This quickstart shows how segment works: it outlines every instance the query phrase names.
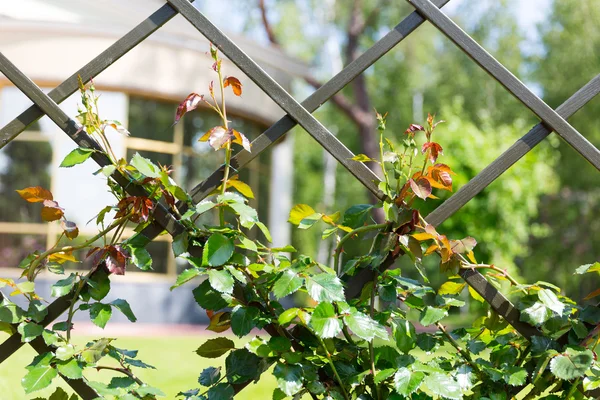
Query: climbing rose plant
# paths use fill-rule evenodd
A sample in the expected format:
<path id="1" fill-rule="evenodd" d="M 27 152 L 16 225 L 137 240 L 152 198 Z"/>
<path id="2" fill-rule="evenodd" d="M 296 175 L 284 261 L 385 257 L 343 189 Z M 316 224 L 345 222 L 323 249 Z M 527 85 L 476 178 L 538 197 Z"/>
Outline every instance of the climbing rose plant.
<path id="1" fill-rule="evenodd" d="M 42 339 L 52 350 L 33 358 L 21 383 L 27 394 L 47 387 L 59 374 L 70 379 L 83 379 L 104 399 L 154 399 L 165 395 L 160 390 L 140 380 L 135 374 L 136 368 L 155 368 L 138 359 L 137 351 L 118 348 L 115 339 L 101 338 L 78 347 L 71 341 L 73 315 L 79 311 L 88 312 L 92 322 L 103 329 L 116 309 L 133 322 L 137 321 L 126 299 L 102 302 L 110 291 L 110 276 L 124 274 L 128 264 L 145 271 L 152 268 L 152 258 L 144 246 L 148 243 L 139 233 L 124 239 L 125 228 L 130 225 L 137 232 L 153 222 L 153 212 L 159 202 L 167 206 L 186 230 L 173 239 L 173 255 L 190 263 L 171 288 L 194 283 L 193 297 L 210 319 L 209 331 L 226 332 L 249 339 L 242 347 L 224 335 L 203 342 L 197 349 L 198 356 L 213 359 L 225 357 L 225 368 L 211 367 L 199 372 L 198 387 L 178 393 L 180 399 L 229 400 L 267 372 L 277 380 L 272 399 L 297 398 L 332 399 L 423 399 L 594 398 L 593 391 L 600 387 L 600 370 L 595 351 L 599 335 L 600 308 L 579 305 L 550 283 L 521 284 L 501 267 L 478 262 L 474 252 L 477 243 L 474 238 L 450 239 L 427 222 L 418 210 L 424 201 L 436 200 L 435 191 L 453 191 L 453 170 L 440 162 L 444 149 L 437 139 L 440 122 L 430 115 L 424 125 L 411 124 L 402 135 L 386 134 L 385 115 L 377 114 L 380 156 L 376 161 L 363 154 L 352 158 L 357 162 L 377 162 L 381 167 L 384 179 L 378 186 L 386 199 L 377 204 L 358 204 L 341 213 L 318 212 L 306 204 L 297 204 L 290 212 L 289 222 L 301 229 L 324 227 L 323 238 L 336 237 L 332 265 L 324 265 L 288 246 L 272 248 L 269 230 L 259 221 L 257 211 L 247 204 L 253 196 L 250 186 L 239 180 L 230 162 L 234 143 L 251 152 L 251 142 L 227 120 L 226 93 L 229 87 L 235 96 L 242 96 L 243 85 L 236 77 L 224 76 L 218 51 L 211 47 L 212 67 L 218 79 L 209 85 L 208 95 L 192 93 L 177 108 L 175 123 L 201 105 L 217 112 L 222 122 L 200 138 L 216 151 L 224 151 L 223 181 L 206 199 L 196 204 L 190 195 L 171 179 L 171 169 L 135 154 L 129 162 L 116 157 L 105 134 L 107 128 L 129 134 L 118 122 L 100 119 L 93 85 L 86 88 L 80 81 L 81 107 L 78 118 L 84 132 L 94 138 L 112 163 L 96 172 L 105 176 L 116 203 L 101 209 L 95 219 L 100 233 L 86 240 L 78 239 L 79 229 L 49 190 L 36 186 L 17 191 L 26 202 L 42 203 L 41 216 L 47 222 L 59 221 L 63 231 L 55 245 L 44 252 L 33 252 L 20 263 L 23 280 L 0 279 L 0 285 L 12 289 L 11 296 L 23 295 L 29 304 L 26 310 L 4 298 L 0 307 L 0 328 L 10 333 L 18 332 L 23 342 Z M 535 327 L 539 333 L 527 340 L 490 308 L 469 327 L 450 331 L 443 322 L 453 308 L 465 307 L 466 296 L 486 304 L 481 296 L 460 279 L 460 270 L 478 269 L 497 288 L 509 287 L 522 321 Z M 64 320 L 46 327 L 47 301 L 36 293 L 35 280 L 42 271 L 65 276 L 52 285 L 51 297 L 65 297 L 72 303 Z M 425 257 L 435 258 L 447 280 L 440 287 L 432 287 L 422 265 Z M 373 277 L 354 299 L 346 295 L 344 282 L 367 269 Z M 89 159 L 96 151 L 78 147 L 63 160 L 61 167 L 70 168 Z M 408 257 L 421 279 L 408 279 L 401 269 L 387 269 L 399 257 Z M 83 249 L 92 267 L 89 272 L 69 272 L 63 265 L 80 262 L 74 254 Z M 311 300 L 307 305 L 285 308 L 282 300 L 298 292 L 305 292 Z M 126 178 L 129 184 L 143 189 L 144 196 L 130 196 L 114 179 L 116 173 Z M 196 222 L 200 214 L 218 212 L 219 226 L 202 225 Z M 88 378 L 93 371 L 107 370 L 115 374 L 107 384 Z M 348 256 L 345 250 L 359 242 L 367 243 L 368 250 L 357 256 Z M 578 267 L 575 274 L 600 273 L 600 263 Z M 76 399 L 59 387 L 49 399 Z M 375 224 L 374 210 L 382 208 L 386 221 Z M 417 334 L 416 323 L 435 329 Z M 262 238 L 250 239 L 249 231 L 259 229 Z M 590 300 L 600 294 L 599 289 L 585 297 Z"/>

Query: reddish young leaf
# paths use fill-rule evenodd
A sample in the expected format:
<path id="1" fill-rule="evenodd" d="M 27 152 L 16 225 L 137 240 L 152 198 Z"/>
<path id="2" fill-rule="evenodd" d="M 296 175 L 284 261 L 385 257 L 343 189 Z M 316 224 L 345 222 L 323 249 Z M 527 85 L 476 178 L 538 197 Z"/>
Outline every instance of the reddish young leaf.
<path id="1" fill-rule="evenodd" d="M 20 190 L 16 190 L 19 195 L 25 200 L 29 202 L 42 202 L 45 200 L 54 200 L 51 192 L 38 186 L 35 187 L 30 187 Z"/>
<path id="2" fill-rule="evenodd" d="M 107 250 L 108 250 L 108 255 L 106 259 L 106 265 L 108 270 L 111 274 L 120 275 L 124 275 L 128 256 L 124 249 L 119 245 L 114 246 L 109 246 Z"/>
<path id="3" fill-rule="evenodd" d="M 414 179 L 410 179 L 409 182 L 414 194 L 421 199 L 425 199 L 431 195 L 432 191 L 432 187 L 428 179 L 422 177 L 415 181 Z"/>
<path id="4" fill-rule="evenodd" d="M 208 141 L 209 144 L 213 149 L 218 150 L 221 148 L 231 139 L 232 135 L 228 130 L 221 126 L 218 126 L 211 129 L 203 136 L 198 140 L 203 141 Z"/>
<path id="5" fill-rule="evenodd" d="M 429 113 L 428 112 L 427 123 L 429 126 L 431 130 L 433 127 L 433 122 L 434 116 Z"/>
<path id="6" fill-rule="evenodd" d="M 73 222 L 65 220 L 64 220 L 62 221 L 61 222 L 61 226 L 66 236 L 70 239 L 74 239 L 78 236 L 79 232 L 77 225 Z"/>
<path id="7" fill-rule="evenodd" d="M 584 299 L 585 300 L 589 300 L 598 296 L 600 296 L 600 289 L 596 289 L 596 290 L 587 295 Z"/>
<path id="8" fill-rule="evenodd" d="M 236 96 L 241 96 L 242 92 L 242 84 L 237 78 L 229 76 L 231 77 L 226 77 L 224 80 L 224 87 L 226 87 L 231 86 L 233 91 Z"/>
<path id="9" fill-rule="evenodd" d="M 422 152 L 423 154 L 427 152 L 429 149 L 429 159 L 433 165 L 435 163 L 439 155 L 439 154 L 443 154 L 443 150 L 441 145 L 437 143 L 433 142 L 427 142 L 423 144 L 422 148 Z"/>
<path id="10" fill-rule="evenodd" d="M 414 138 L 415 132 L 420 131 L 425 131 L 424 127 L 420 125 L 416 124 L 411 124 L 404 133 Z"/>
<path id="11" fill-rule="evenodd" d="M 232 141 L 242 146 L 246 151 L 251 152 L 251 146 L 250 142 L 245 135 L 241 133 L 234 129 L 231 129 L 231 134 L 236 138 Z"/>
<path id="12" fill-rule="evenodd" d="M 191 93 L 178 107 L 176 113 L 175 119 L 175 123 L 178 123 L 181 118 L 184 114 L 197 108 L 200 102 L 204 100 L 204 96 L 196 93 Z"/>
<path id="13" fill-rule="evenodd" d="M 212 68 L 215 72 L 219 72 L 221 68 L 221 60 L 217 60 L 213 63 Z"/>

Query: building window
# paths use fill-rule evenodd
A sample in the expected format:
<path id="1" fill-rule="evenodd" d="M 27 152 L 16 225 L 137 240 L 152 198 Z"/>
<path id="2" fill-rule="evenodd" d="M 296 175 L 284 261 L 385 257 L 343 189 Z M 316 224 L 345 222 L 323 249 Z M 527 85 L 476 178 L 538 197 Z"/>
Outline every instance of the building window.
<path id="1" fill-rule="evenodd" d="M 128 158 L 136 152 L 160 164 L 174 166 L 173 180 L 188 191 L 208 177 L 222 162 L 223 152 L 216 152 L 205 143 L 197 140 L 210 129 L 220 124 L 220 118 L 209 110 L 200 109 L 187 114 L 178 125 L 173 124 L 177 103 L 130 96 L 129 103 L 128 126 L 132 136 L 126 140 Z M 252 205 L 257 209 L 261 221 L 267 223 L 270 162 L 268 155 L 263 154 L 239 172 L 240 178 L 252 186 L 255 196 Z M 242 132 L 251 140 L 264 131 L 265 126 L 241 117 L 228 115 L 233 127 Z M 177 264 L 168 251 L 166 272 L 175 273 L 185 267 L 185 263 Z M 197 222 L 205 224 L 215 224 L 219 222 L 207 215 Z"/>

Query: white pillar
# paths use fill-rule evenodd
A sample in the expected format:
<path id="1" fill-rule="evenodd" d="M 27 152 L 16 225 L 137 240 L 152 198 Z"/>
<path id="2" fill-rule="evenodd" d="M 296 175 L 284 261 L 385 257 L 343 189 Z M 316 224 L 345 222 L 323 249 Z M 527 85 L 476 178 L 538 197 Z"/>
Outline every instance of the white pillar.
<path id="1" fill-rule="evenodd" d="M 273 240 L 273 247 L 280 247 L 291 244 L 291 225 L 287 221 L 289 217 L 289 213 L 293 205 L 292 202 L 294 184 L 294 170 L 293 166 L 294 150 L 294 144 L 293 135 L 286 135 L 284 140 L 275 145 L 271 153 L 271 179 L 269 199 L 269 227 Z"/>

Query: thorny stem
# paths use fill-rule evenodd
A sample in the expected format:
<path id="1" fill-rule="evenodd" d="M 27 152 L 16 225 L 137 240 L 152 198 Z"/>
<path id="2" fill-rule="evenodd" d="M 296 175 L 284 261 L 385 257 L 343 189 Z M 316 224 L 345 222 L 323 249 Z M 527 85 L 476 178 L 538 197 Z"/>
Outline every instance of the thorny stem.
<path id="1" fill-rule="evenodd" d="M 338 276 L 343 276 L 340 270 L 339 261 L 343 246 L 347 240 L 358 234 L 374 230 L 386 228 L 389 224 L 389 222 L 380 224 L 368 225 L 360 227 L 346 234 L 338 243 L 334 253 L 334 269 L 338 272 Z"/>
<path id="2" fill-rule="evenodd" d="M 481 374 L 481 371 L 468 352 L 464 350 L 454 338 L 449 334 L 445 328 L 441 323 L 437 322 L 436 325 L 438 328 L 444 335 L 448 340 L 451 345 L 458 351 L 465 360 L 473 369 L 477 374 Z"/>
<path id="3" fill-rule="evenodd" d="M 331 356 L 326 346 L 321 337 L 317 336 L 317 338 L 319 341 L 324 351 L 329 364 L 332 369 L 335 376 L 340 386 L 343 395 L 345 400 L 350 400 L 350 398 L 347 393 L 345 387 L 345 385 L 343 381 L 340 377 L 331 357 Z"/>
<path id="4" fill-rule="evenodd" d="M 110 370 L 122 373 L 126 375 L 135 381 L 137 384 L 141 385 L 145 384 L 141 380 L 134 375 L 128 368 L 122 367 L 122 368 L 106 366 L 98 366 L 96 367 L 95 367 L 97 371 L 102 370 Z"/>
<path id="5" fill-rule="evenodd" d="M 46 251 L 39 255 L 36 259 L 32 261 L 27 273 L 28 280 L 31 281 L 34 277 L 34 272 L 38 265 L 45 259 L 49 256 L 56 253 L 63 252 L 69 252 L 81 249 L 86 247 L 90 245 L 100 238 L 105 236 L 109 232 L 121 225 L 123 222 L 128 220 L 132 213 L 129 214 L 119 219 L 114 221 L 109 227 L 101 231 L 96 235 L 84 242 L 78 245 L 74 246 L 65 246 L 60 248 L 54 247 Z"/>
<path id="6" fill-rule="evenodd" d="M 381 167 L 384 177 L 387 186 L 389 187 L 389 178 L 386 170 L 385 165 L 383 154 L 384 154 L 383 149 L 383 131 L 380 131 L 380 139 L 379 143 L 380 153 Z"/>

